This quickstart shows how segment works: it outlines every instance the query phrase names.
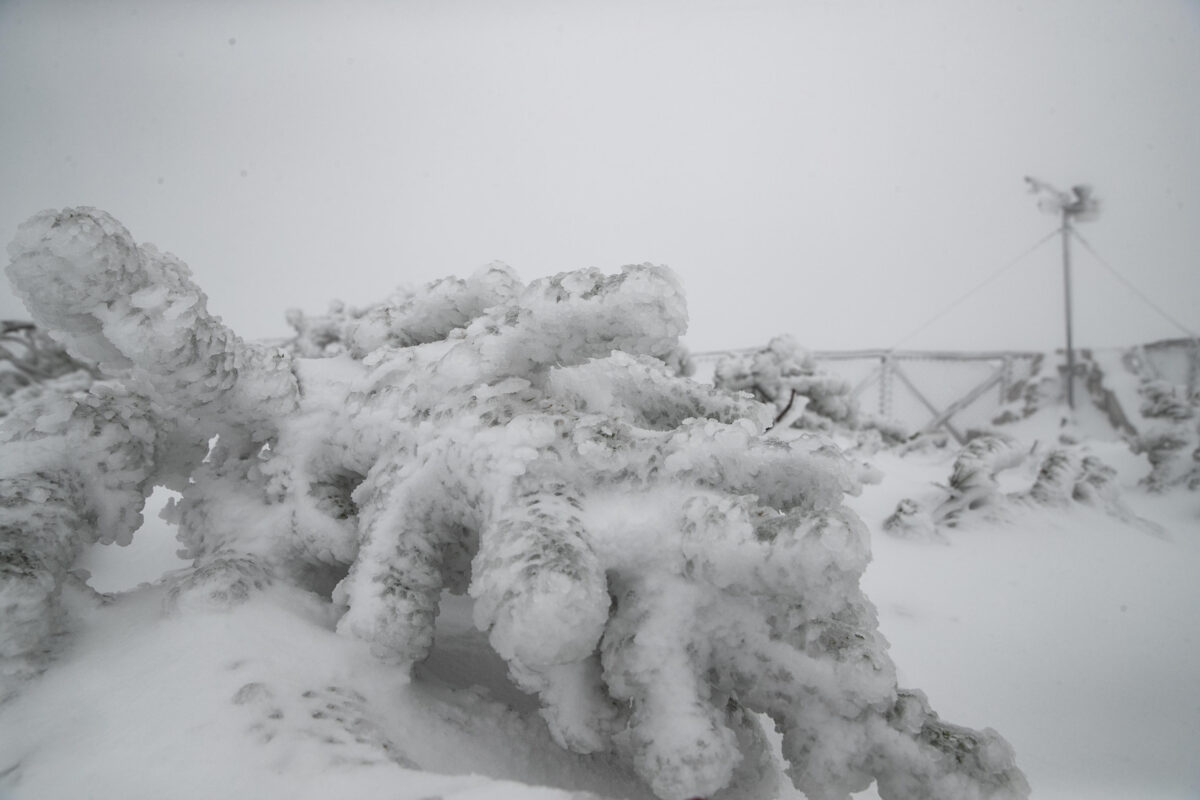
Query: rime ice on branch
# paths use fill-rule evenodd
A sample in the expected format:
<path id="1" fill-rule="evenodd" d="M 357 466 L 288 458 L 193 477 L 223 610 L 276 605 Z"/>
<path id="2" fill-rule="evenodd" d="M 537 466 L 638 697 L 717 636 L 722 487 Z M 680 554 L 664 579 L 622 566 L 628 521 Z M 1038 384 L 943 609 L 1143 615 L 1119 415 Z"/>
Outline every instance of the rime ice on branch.
<path id="1" fill-rule="evenodd" d="M 768 796 L 766 738 L 752 712 L 767 713 L 781 731 L 792 778 L 811 798 L 841 798 L 877 779 L 884 798 L 1020 798 L 1028 791 L 1007 744 L 993 731 L 976 732 L 941 723 L 919 693 L 899 691 L 871 605 L 858 586 L 870 553 L 865 528 L 841 500 L 859 488 L 858 472 L 830 442 L 812 435 L 787 443 L 762 436 L 775 411 L 755 400 L 681 379 L 662 359 L 676 359 L 687 318 L 682 293 L 668 270 L 643 264 L 610 276 L 589 269 L 522 284 L 506 268 L 492 267 L 466 281 L 444 280 L 361 312 L 335 308 L 327 318 L 291 317 L 300 334 L 289 352 L 244 343 L 213 319 L 182 263 L 134 240 L 103 212 L 82 209 L 39 215 L 23 228 L 12 248 L 11 279 L 37 319 L 79 355 L 97 360 L 134 407 L 151 409 L 155 448 L 142 459 L 152 480 L 174 480 L 184 494 L 174 513 L 195 568 L 170 587 L 174 611 L 230 605 L 274 579 L 322 593 L 344 608 L 338 631 L 367 641 L 376 655 L 407 668 L 430 653 L 441 591 L 466 591 L 475 599 L 475 618 L 521 688 L 539 695 L 548 726 L 559 744 L 578 752 L 615 751 L 630 762 L 660 798 Z M 63 500 L 77 515 L 65 523 L 28 517 L 24 536 L 52 550 L 57 530 L 89 526 L 80 493 Z M 84 476 L 68 462 L 59 462 L 67 484 Z M 200 459 L 211 436 L 221 437 L 206 459 Z"/>

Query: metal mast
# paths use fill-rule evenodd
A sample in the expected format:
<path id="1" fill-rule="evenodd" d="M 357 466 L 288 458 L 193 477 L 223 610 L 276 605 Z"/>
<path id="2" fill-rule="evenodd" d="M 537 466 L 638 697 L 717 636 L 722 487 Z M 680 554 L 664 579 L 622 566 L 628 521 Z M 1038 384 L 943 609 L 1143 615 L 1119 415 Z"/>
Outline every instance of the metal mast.
<path id="1" fill-rule="evenodd" d="M 1072 296 L 1070 266 L 1070 214 L 1064 206 L 1062 210 L 1062 221 L 1061 230 L 1065 312 L 1067 379 L 1066 384 L 1068 405 L 1071 410 L 1075 409 L 1074 396 L 1074 387 L 1075 365 L 1073 342 L 1072 319 Z"/>
<path id="2" fill-rule="evenodd" d="M 1061 217 L 1062 261 L 1063 271 L 1066 342 L 1066 392 L 1069 409 L 1074 410 L 1075 357 L 1073 344 L 1071 266 L 1070 241 L 1072 230 L 1072 219 L 1087 221 L 1098 217 L 1099 203 L 1094 196 L 1090 186 L 1081 184 L 1072 187 L 1069 192 L 1062 191 L 1043 181 L 1028 176 L 1024 179 L 1029 185 L 1031 191 L 1039 195 L 1039 208 L 1050 213 L 1058 213 Z"/>

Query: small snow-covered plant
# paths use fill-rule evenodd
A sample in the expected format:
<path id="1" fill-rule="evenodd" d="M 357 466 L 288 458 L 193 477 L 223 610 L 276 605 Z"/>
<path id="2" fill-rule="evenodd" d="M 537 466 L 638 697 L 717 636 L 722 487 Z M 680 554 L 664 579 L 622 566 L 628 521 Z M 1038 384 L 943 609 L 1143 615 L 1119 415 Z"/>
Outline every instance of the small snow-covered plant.
<path id="1" fill-rule="evenodd" d="M 439 282 L 360 313 L 337 310 L 326 321 L 301 319 L 291 350 L 244 343 L 209 312 L 181 262 L 133 239 L 113 218 L 92 208 L 40 213 L 22 227 L 11 249 L 10 279 L 36 319 L 77 355 L 98 362 L 106 380 L 52 408 L 25 408 L 11 441 L 36 443 L 46 430 L 56 443 L 43 458 L 28 453 L 7 462 L 6 506 L 19 507 L 34 491 L 59 498 L 60 517 L 14 516 L 31 568 L 16 578 L 59 587 L 72 552 L 55 550 L 61 540 L 127 539 L 148 486 L 162 481 L 183 492 L 172 513 L 194 567 L 170 580 L 169 609 L 179 614 L 234 605 L 277 580 L 321 594 L 340 609 L 339 632 L 366 641 L 377 656 L 407 670 L 431 653 L 441 592 L 466 592 L 474 599 L 475 620 L 520 687 L 539 696 L 550 732 L 562 746 L 578 752 L 615 751 L 663 798 L 769 796 L 767 739 L 752 711 L 768 715 L 781 732 L 792 779 L 811 798 L 843 798 L 875 781 L 888 800 L 1025 798 L 1029 789 L 1002 737 L 942 723 L 919 692 L 902 691 L 859 578 L 870 556 L 866 528 L 841 500 L 859 489 L 859 471 L 826 439 L 810 435 L 786 442 L 762 435 L 775 414 L 769 405 L 683 379 L 669 365 L 687 321 L 682 293 L 671 272 L 647 264 L 613 275 L 583 269 L 523 285 L 506 269 L 491 268 L 470 279 Z M 23 635 L 6 616 L 0 623 L 0 641 Z"/>
<path id="2" fill-rule="evenodd" d="M 1027 491 L 1014 496 L 1017 501 L 1044 507 L 1066 507 L 1076 503 L 1091 507 L 1149 533 L 1162 536 L 1164 531 L 1158 524 L 1138 516 L 1127 506 L 1122 498 L 1116 470 L 1094 455 L 1089 455 L 1075 447 L 1060 447 L 1052 450 L 1042 459 L 1035 481 Z"/>
<path id="3" fill-rule="evenodd" d="M 906 498 L 900 501 L 895 512 L 884 521 L 884 528 L 898 535 L 923 537 L 934 534 L 940 527 L 955 527 L 965 512 L 989 510 L 995 512 L 1007 499 L 1000 489 L 996 474 L 1024 462 L 1027 454 L 1012 437 L 998 434 L 978 435 L 963 446 L 956 457 L 941 499 L 931 506 Z"/>
<path id="4" fill-rule="evenodd" d="M 1027 453 L 1013 438 L 1002 435 L 980 435 L 968 442 L 961 450 L 955 460 L 948 482 L 950 497 L 940 505 L 935 513 L 935 519 L 940 523 L 953 527 L 962 513 L 968 510 L 978 510 L 995 504 L 1002 499 L 996 475 L 1025 461 Z"/>
<path id="5" fill-rule="evenodd" d="M 439 279 L 419 288 L 401 288 L 383 302 L 360 308 L 349 308 L 339 301 L 331 303 L 325 315 L 311 315 L 297 309 L 288 310 L 287 320 L 297 334 L 283 345 L 292 354 L 307 358 L 319 358 L 348 354 L 357 360 L 382 347 L 408 347 L 443 340 L 455 330 L 463 328 L 490 308 L 515 301 L 523 287 L 513 270 L 502 262 L 493 262 L 466 279 L 452 277 Z M 687 348 L 677 342 L 658 356 L 675 375 L 692 375 L 694 366 Z"/>
<path id="6" fill-rule="evenodd" d="M 1133 514 L 1122 501 L 1115 470 L 1096 457 L 1085 453 L 1076 447 L 1056 447 L 1034 462 L 1032 452 L 1007 435 L 982 434 L 970 440 L 960 451 L 954 462 L 948 482 L 939 495 L 923 503 L 906 498 L 899 502 L 895 511 L 884 522 L 885 529 L 899 536 L 922 538 L 938 538 L 942 529 L 956 527 L 967 518 L 1004 519 L 1012 510 L 1023 506 L 1066 507 L 1076 503 L 1092 507 L 1154 533 L 1162 532 L 1158 526 Z M 997 475 L 1004 471 L 1028 465 L 1037 467 L 1035 478 L 1026 490 L 1002 492 Z"/>
<path id="7" fill-rule="evenodd" d="M 14 404 L 13 395 L 19 390 L 34 386 L 34 392 L 62 376 L 78 372 L 85 373 L 87 378 L 94 377 L 90 366 L 72 358 L 56 343 L 31 323 L 23 321 L 3 320 L 0 324 L 0 417 L 5 416 Z"/>
<path id="8" fill-rule="evenodd" d="M 1162 492 L 1176 486 L 1185 486 L 1193 491 L 1200 488 L 1200 396 L 1189 396 L 1184 388 L 1159 380 L 1143 382 L 1139 390 L 1142 397 L 1141 415 L 1152 423 L 1135 441 L 1135 450 L 1145 453 L 1151 464 L 1151 473 L 1142 481 L 1151 491 Z"/>
<path id="9" fill-rule="evenodd" d="M 71 569 L 84 546 L 98 542 L 128 544 L 132 533 L 140 526 L 142 504 L 152 485 L 149 477 L 158 435 L 146 399 L 111 381 L 94 381 L 86 371 L 77 371 L 20 389 L 12 397 L 11 411 L 0 419 L 0 700 L 14 691 L 19 681 L 44 666 L 52 640 L 64 628 L 64 591 L 91 594 L 72 578 Z"/>
<path id="10" fill-rule="evenodd" d="M 882 449 L 908 443 L 912 433 L 897 422 L 862 415 L 847 381 L 821 368 L 811 353 L 798 345 L 791 336 L 773 338 L 766 347 L 753 352 L 727 355 L 717 362 L 713 378 L 714 385 L 727 391 L 742 391 L 775 408 L 775 417 L 770 426 L 773 436 L 786 439 L 796 431 L 816 431 L 837 436 L 849 452 L 861 456 L 870 456 Z"/>
<path id="11" fill-rule="evenodd" d="M 812 430 L 829 430 L 835 426 L 852 428 L 858 425 L 858 408 L 847 382 L 820 369 L 810 353 L 788 335 L 773 338 L 765 348 L 750 353 L 725 356 L 716 364 L 713 383 L 718 387 L 730 391 L 748 391 L 758 400 L 775 406 L 779 424 Z"/>
<path id="12" fill-rule="evenodd" d="M 1029 418 L 1043 408 L 1061 401 L 1062 388 L 1056 378 L 1040 374 L 1046 358 L 1043 354 L 1035 354 L 1030 362 L 1026 375 L 1011 382 L 1002 397 L 1003 411 L 991 420 L 993 425 L 1003 425 Z"/>
<path id="13" fill-rule="evenodd" d="M 363 308 L 348 308 L 340 302 L 333 302 L 325 315 L 309 315 L 299 310 L 289 310 L 287 318 L 297 335 L 289 342 L 289 348 L 302 357 L 322 357 L 347 353 L 358 359 L 383 346 L 406 347 L 442 340 L 454 330 L 464 327 L 487 309 L 514 299 L 522 287 L 515 273 L 507 265 L 495 262 L 466 279 L 451 277 L 437 280 L 419 288 L 407 287 L 399 289 L 383 302 Z"/>

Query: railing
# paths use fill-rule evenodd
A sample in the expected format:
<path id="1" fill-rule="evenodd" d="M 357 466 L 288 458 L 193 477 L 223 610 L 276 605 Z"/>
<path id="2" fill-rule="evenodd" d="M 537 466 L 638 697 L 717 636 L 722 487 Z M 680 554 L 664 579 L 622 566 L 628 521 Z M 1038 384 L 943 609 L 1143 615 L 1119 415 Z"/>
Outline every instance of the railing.
<path id="1" fill-rule="evenodd" d="M 897 394 L 898 390 L 916 400 L 926 417 L 923 422 L 910 411 L 902 418 L 916 423 L 920 432 L 932 432 L 944 427 L 960 444 L 966 441 L 965 433 L 952 421 L 976 405 L 984 407 L 973 411 L 984 411 L 986 422 L 1004 404 L 1015 381 L 1030 377 L 1037 371 L 1044 354 L 1032 352 L 864 351 L 836 352 L 825 351 L 812 354 L 827 369 L 838 373 L 837 362 L 865 361 L 875 365 L 852 389 L 852 396 L 860 399 L 872 385 L 878 388 L 878 414 L 885 419 L 898 418 L 897 412 L 905 408 Z M 924 362 L 940 365 L 933 376 L 925 375 L 924 388 L 918 387 L 921 380 L 915 377 L 916 367 Z M 997 389 L 994 403 L 980 402 L 991 389 Z M 939 383 L 938 391 L 934 391 L 934 383 Z"/>
<path id="2" fill-rule="evenodd" d="M 1135 349 L 1135 353 L 1142 361 L 1141 367 L 1147 375 L 1166 380 L 1176 385 L 1185 386 L 1191 395 L 1200 390 L 1200 340 L 1180 338 L 1153 342 Z"/>
<path id="3" fill-rule="evenodd" d="M 873 391 L 877 413 L 881 418 L 899 421 L 920 432 L 932 432 L 943 428 L 960 443 L 966 440 L 966 425 L 989 423 L 1004 403 L 1018 398 L 1010 396 L 1015 386 L 1037 374 L 1045 353 L 1025 351 L 967 352 L 858 350 L 854 351 L 815 351 L 811 354 L 823 369 L 843 377 L 853 386 L 851 393 L 864 409 L 869 409 L 868 393 Z M 721 357 L 756 352 L 750 349 L 693 355 L 702 379 Z M 992 401 L 984 399 L 994 390 Z"/>

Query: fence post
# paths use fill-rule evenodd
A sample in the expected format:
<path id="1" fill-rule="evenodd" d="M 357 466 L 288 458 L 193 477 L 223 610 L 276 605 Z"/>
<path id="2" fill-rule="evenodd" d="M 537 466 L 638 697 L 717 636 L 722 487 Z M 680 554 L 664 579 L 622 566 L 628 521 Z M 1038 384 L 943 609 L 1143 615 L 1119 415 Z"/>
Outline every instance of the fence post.
<path id="1" fill-rule="evenodd" d="M 1200 376 L 1200 340 L 1193 338 L 1190 342 L 1188 362 L 1187 382 L 1188 394 L 1192 395 L 1196 393 L 1198 388 L 1197 384 L 1198 376 Z"/>
<path id="2" fill-rule="evenodd" d="M 1013 365 L 1013 358 L 1009 355 L 1003 356 L 1003 370 L 1000 382 L 1000 388 L 999 405 L 1002 407 L 1007 401 L 1009 389 L 1012 381 Z"/>
<path id="3" fill-rule="evenodd" d="M 880 386 L 879 406 L 881 419 L 891 419 L 892 391 L 891 384 L 892 380 L 891 359 L 890 354 L 886 353 L 880 356 L 879 376 Z"/>

